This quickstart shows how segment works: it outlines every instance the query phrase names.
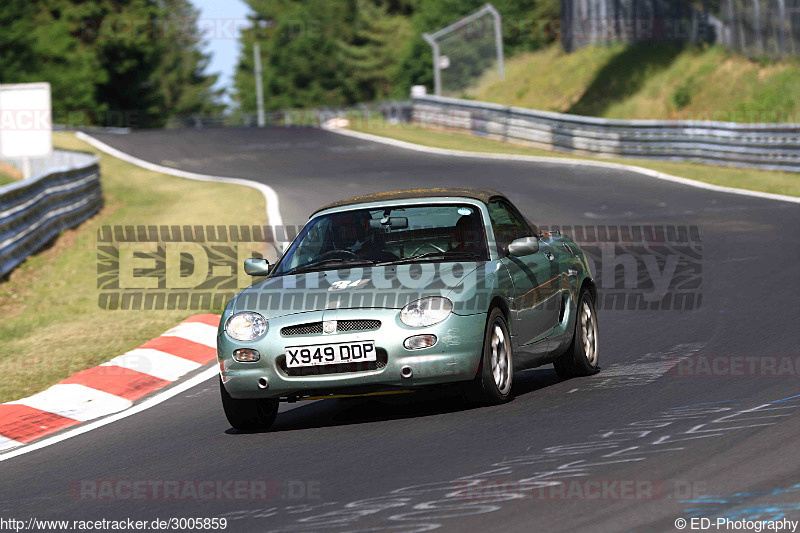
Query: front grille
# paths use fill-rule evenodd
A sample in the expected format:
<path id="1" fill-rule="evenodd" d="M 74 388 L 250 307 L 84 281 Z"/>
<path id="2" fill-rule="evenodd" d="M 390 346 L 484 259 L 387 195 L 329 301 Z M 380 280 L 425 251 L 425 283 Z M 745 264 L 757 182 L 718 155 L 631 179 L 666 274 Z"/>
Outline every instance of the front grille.
<path id="1" fill-rule="evenodd" d="M 379 329 L 381 325 L 380 320 L 361 319 L 357 320 L 341 320 L 337 321 L 337 332 L 371 331 Z M 280 335 L 287 336 L 321 335 L 323 331 L 322 321 L 283 327 Z"/>
<path id="2" fill-rule="evenodd" d="M 306 335 L 322 334 L 323 329 L 322 322 L 316 322 L 312 323 L 308 323 L 285 327 L 281 329 L 281 335 L 287 336 Z"/>
<path id="3" fill-rule="evenodd" d="M 290 368 L 286 366 L 285 356 L 280 356 L 277 362 L 279 367 L 286 375 L 294 377 L 336 374 L 354 372 L 361 372 L 382 369 L 387 365 L 388 359 L 388 355 L 386 351 L 381 349 L 376 349 L 376 361 L 359 362 Z"/>
<path id="4" fill-rule="evenodd" d="M 380 320 L 343 320 L 337 322 L 337 331 L 343 332 L 358 331 L 365 331 L 376 330 L 380 328 L 381 324 Z"/>

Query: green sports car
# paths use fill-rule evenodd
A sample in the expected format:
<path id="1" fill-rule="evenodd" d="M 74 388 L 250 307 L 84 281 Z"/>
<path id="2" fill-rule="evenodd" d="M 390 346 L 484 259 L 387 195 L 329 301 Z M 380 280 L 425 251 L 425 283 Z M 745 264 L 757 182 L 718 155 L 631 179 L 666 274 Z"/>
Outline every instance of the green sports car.
<path id="1" fill-rule="evenodd" d="M 514 372 L 552 362 L 560 378 L 592 374 L 598 367 L 598 331 L 595 311 L 596 289 L 585 255 L 573 240 L 556 232 L 544 234 L 496 190 L 466 189 L 426 189 L 374 194 L 337 202 L 317 210 L 274 266 L 261 259 L 248 259 L 244 266 L 247 274 L 264 277 L 232 298 L 223 313 L 218 332 L 218 356 L 222 405 L 232 427 L 247 431 L 267 428 L 275 421 L 279 402 L 325 396 L 378 394 L 461 382 L 468 397 L 483 404 L 503 403 L 511 397 Z"/>

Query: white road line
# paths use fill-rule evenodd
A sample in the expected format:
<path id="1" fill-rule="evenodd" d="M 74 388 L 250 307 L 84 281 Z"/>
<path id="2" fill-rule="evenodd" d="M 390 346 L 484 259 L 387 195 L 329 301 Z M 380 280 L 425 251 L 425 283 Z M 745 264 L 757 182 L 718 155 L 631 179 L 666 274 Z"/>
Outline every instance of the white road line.
<path id="1" fill-rule="evenodd" d="M 21 445 L 22 443 L 12 439 L 0 436 L 0 451 L 16 447 Z"/>
<path id="2" fill-rule="evenodd" d="M 130 408 L 96 421 L 80 425 L 52 436 L 43 438 L 35 442 L 5 453 L 0 454 L 0 462 L 38 450 L 86 433 L 134 415 L 158 405 L 218 376 L 218 367 L 214 365 L 207 369 L 187 380 L 163 391 Z M 288 411 L 314 402 L 310 401 L 292 404 Z M 220 426 L 225 425 L 224 416 L 220 413 Z"/>
<path id="3" fill-rule="evenodd" d="M 216 341 L 218 328 L 207 324 L 196 322 L 190 322 L 180 324 L 162 334 L 162 336 L 169 336 L 178 337 L 208 346 L 216 349 Z"/>
<path id="4" fill-rule="evenodd" d="M 626 170 L 665 180 L 672 181 L 699 188 L 789 202 L 800 203 L 800 199 L 791 197 L 711 185 L 633 166 L 591 161 L 574 161 L 532 156 L 519 156 L 500 154 L 482 154 L 453 150 L 436 149 L 366 134 L 349 131 L 335 130 L 336 133 L 408 149 L 451 156 L 487 159 L 542 162 L 578 166 L 593 166 Z M 197 375 L 162 392 L 157 394 L 134 406 L 93 422 L 85 424 L 0 455 L 0 462 L 38 450 L 83 434 L 139 413 L 164 402 L 219 375 L 215 364 Z M 279 210 L 278 196 L 272 188 L 264 184 L 243 179 L 199 174 L 170 168 L 148 162 L 126 154 L 80 131 L 76 136 L 102 151 L 130 163 L 149 170 L 188 179 L 236 184 L 257 189 L 263 194 L 266 204 L 267 221 L 274 227 L 284 225 Z M 0 449 L 2 449 L 9 439 L 0 442 Z"/>
<path id="5" fill-rule="evenodd" d="M 81 425 L 51 437 L 46 437 L 33 443 L 0 455 L 0 462 L 41 449 L 91 431 L 146 410 L 186 391 L 218 375 L 217 366 L 213 366 L 190 379 L 153 396 L 139 404 L 130 408 L 97 421 Z"/>
<path id="6" fill-rule="evenodd" d="M 583 166 L 622 170 L 633 172 L 653 178 L 682 184 L 688 186 L 720 192 L 800 204 L 800 197 L 795 197 L 756 191 L 720 186 L 672 175 L 636 166 L 609 162 L 551 157 L 493 153 L 481 153 L 458 150 L 437 148 L 344 129 L 332 129 L 326 128 L 327 131 L 341 135 L 384 144 L 405 149 L 434 154 L 441 155 L 479 159 L 517 161 L 556 164 L 570 166 Z M 713 167 L 709 166 L 709 172 L 713 172 Z"/>
<path id="7" fill-rule="evenodd" d="M 50 446 L 144 411 L 180 394 L 218 375 L 218 366 L 214 365 L 199 374 L 164 391 L 156 394 L 136 405 L 96 421 L 81 425 L 50 437 L 46 437 L 27 445 L 0 455 L 0 462 Z M 278 196 L 272 188 L 264 184 L 243 179 L 199 174 L 170 168 L 144 161 L 120 151 L 80 131 L 75 136 L 108 154 L 140 167 L 153 171 L 188 179 L 241 185 L 259 190 L 265 198 L 267 223 L 274 227 L 282 226 L 283 222 L 280 211 Z M 213 343 L 209 344 L 209 332 L 200 328 L 191 328 L 201 332 L 201 343 L 216 347 L 216 328 L 201 323 L 197 324 L 212 329 Z M 124 366 L 128 363 L 124 356 L 119 356 L 110 362 L 117 360 Z M 0 441 L 0 451 L 9 447 L 5 439 Z M 167 372 L 168 366 L 162 366 L 163 371 Z M 20 444 L 13 440 L 14 446 Z M 182 334 L 187 329 L 181 329 Z M 162 357 L 161 364 L 165 361 Z"/>
<path id="8" fill-rule="evenodd" d="M 117 366 L 143 373 L 171 382 L 177 381 L 180 377 L 202 366 L 200 363 L 154 349 L 136 349 L 116 357 L 100 366 Z"/>
<path id="9" fill-rule="evenodd" d="M 132 406 L 132 401 L 79 384 L 56 384 L 42 392 L 26 398 L 8 403 L 23 405 L 69 418 L 80 421 L 87 421 L 121 411 Z"/>
<path id="10" fill-rule="evenodd" d="M 246 179 L 200 174 L 176 169 L 148 162 L 116 149 L 89 135 L 79 131 L 75 136 L 98 149 L 117 158 L 145 169 L 178 177 L 200 181 L 206 181 L 235 184 L 259 190 L 264 197 L 266 204 L 266 211 L 267 223 L 274 228 L 283 225 L 277 193 L 268 185 Z"/>

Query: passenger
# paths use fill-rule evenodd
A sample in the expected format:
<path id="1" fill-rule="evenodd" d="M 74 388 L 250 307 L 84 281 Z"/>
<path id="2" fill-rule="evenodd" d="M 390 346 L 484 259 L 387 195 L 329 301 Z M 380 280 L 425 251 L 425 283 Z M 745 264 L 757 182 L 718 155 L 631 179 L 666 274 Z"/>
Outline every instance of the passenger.
<path id="1" fill-rule="evenodd" d="M 457 222 L 455 228 L 455 246 L 451 246 L 451 251 L 458 252 L 466 252 L 479 253 L 483 248 L 484 241 L 485 241 L 479 215 L 473 214 L 461 216 Z"/>

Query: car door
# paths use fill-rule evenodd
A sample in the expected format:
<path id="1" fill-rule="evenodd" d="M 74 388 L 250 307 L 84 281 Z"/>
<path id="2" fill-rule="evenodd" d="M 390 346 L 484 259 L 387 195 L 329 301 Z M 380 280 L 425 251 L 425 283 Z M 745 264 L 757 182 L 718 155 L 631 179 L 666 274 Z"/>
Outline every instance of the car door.
<path id="1" fill-rule="evenodd" d="M 534 348 L 533 344 L 547 336 L 556 325 L 561 304 L 557 300 L 560 293 L 558 258 L 546 243 L 540 241 L 540 250 L 534 254 L 518 257 L 509 257 L 505 248 L 515 239 L 534 235 L 534 231 L 514 207 L 502 198 L 490 200 L 487 206 L 494 231 L 499 253 L 512 279 L 514 296 L 511 308 L 512 315 L 514 344 L 521 347 L 528 345 L 529 352 L 538 354 L 546 351 L 546 346 L 538 346 Z"/>

